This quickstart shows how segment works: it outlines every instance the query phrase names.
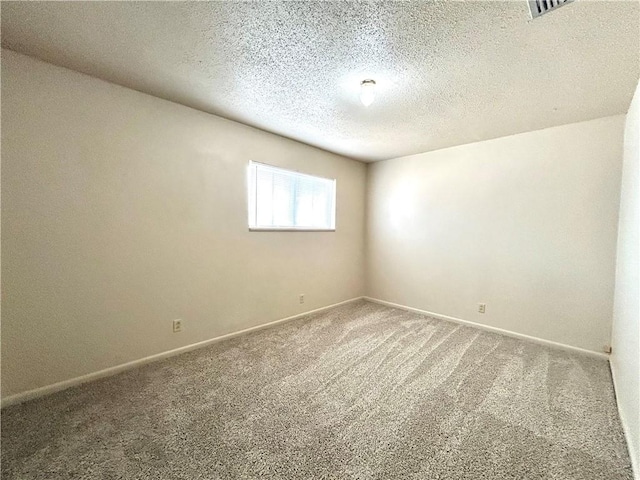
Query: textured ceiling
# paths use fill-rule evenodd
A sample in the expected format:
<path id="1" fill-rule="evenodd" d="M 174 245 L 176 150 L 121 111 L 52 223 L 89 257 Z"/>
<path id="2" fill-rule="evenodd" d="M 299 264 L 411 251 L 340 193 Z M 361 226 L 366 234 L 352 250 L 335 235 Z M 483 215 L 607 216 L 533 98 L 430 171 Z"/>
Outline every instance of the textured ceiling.
<path id="1" fill-rule="evenodd" d="M 625 113 L 640 74 L 640 12 L 638 2 L 623 2 L 578 0 L 536 20 L 530 20 L 526 0 L 495 2 L 156 2 L 2 2 L 2 46 L 153 95 L 207 111 L 351 157 L 367 161 L 384 159 L 614 114 Z M 377 80 L 377 100 L 367 109 L 358 102 L 359 82 L 367 77 Z"/>

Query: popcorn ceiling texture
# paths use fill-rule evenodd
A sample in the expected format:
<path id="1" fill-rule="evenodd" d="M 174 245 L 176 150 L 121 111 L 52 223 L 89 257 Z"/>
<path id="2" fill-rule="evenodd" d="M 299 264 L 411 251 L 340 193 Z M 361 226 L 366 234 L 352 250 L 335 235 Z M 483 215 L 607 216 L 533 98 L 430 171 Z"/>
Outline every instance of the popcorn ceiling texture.
<path id="1" fill-rule="evenodd" d="M 379 160 L 626 112 L 640 73 L 640 7 L 638 2 L 578 1 L 531 22 L 526 0 L 493 2 L 11 2 L 2 4 L 2 46 L 125 86 L 235 120 L 360 160 Z M 373 77 L 377 83 L 377 100 L 365 109 L 358 101 L 359 81 Z"/>
<path id="2" fill-rule="evenodd" d="M 385 479 L 422 479 L 631 480 L 632 472 L 620 425 L 607 362 L 363 301 L 243 336 L 115 376 L 2 410 L 2 478 L 7 480 L 60 479 Z"/>

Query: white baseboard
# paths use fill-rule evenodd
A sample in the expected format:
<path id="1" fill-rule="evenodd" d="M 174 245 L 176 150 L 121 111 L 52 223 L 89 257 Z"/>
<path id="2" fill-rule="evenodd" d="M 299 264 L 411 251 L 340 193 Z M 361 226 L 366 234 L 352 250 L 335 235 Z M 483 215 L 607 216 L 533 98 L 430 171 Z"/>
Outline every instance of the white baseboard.
<path id="1" fill-rule="evenodd" d="M 63 390 L 85 383 L 113 375 L 150 363 L 210 345 L 228 339 L 248 333 L 268 328 L 273 326 L 327 310 L 362 299 L 365 297 L 358 297 L 291 316 L 210 339 L 156 354 L 95 372 L 16 394 L 1 399 L 1 407 L 3 408 Z"/>
<path id="2" fill-rule="evenodd" d="M 640 480 L 640 458 L 639 454 L 640 445 L 634 445 L 634 440 L 630 434 L 630 429 L 626 419 L 625 413 L 620 408 L 620 403 L 618 399 L 618 382 L 616 381 L 617 375 L 616 370 L 614 366 L 614 362 L 610 362 L 610 368 L 612 376 L 615 395 L 616 397 L 616 403 L 618 408 L 618 412 L 624 435 L 626 440 L 635 480 Z"/>
<path id="3" fill-rule="evenodd" d="M 504 335 L 536 343 L 560 349 L 566 350 L 599 358 L 608 360 L 609 356 L 608 354 L 580 348 L 556 342 L 511 331 L 474 322 L 411 307 L 365 296 L 364 299 L 371 302 L 395 308 L 422 314 L 439 319 L 453 322 L 469 326 L 487 331 Z"/>

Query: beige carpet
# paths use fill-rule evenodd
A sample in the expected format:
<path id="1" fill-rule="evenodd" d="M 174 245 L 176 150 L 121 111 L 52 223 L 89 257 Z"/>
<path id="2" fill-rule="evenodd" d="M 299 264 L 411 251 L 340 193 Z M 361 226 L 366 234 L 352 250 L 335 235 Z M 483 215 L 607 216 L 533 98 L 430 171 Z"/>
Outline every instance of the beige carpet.
<path id="1" fill-rule="evenodd" d="M 266 330 L 250 334 L 2 411 L 2 479 L 310 479 L 572 479 L 617 480 L 633 478 L 619 421 L 607 362 L 369 303 L 358 302 Z"/>

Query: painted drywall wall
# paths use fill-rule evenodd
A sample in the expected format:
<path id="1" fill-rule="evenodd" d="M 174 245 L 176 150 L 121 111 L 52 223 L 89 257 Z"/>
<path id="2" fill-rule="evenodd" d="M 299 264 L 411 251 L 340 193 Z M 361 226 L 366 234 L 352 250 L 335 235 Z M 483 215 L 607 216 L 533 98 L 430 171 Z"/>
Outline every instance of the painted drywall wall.
<path id="1" fill-rule="evenodd" d="M 622 154 L 624 116 L 620 115 L 558 127 L 371 164 L 368 172 L 367 295 L 374 298 L 576 347 L 601 352 L 609 344 L 613 303 L 616 238 Z M 486 314 L 478 313 L 478 303 L 486 303 Z"/>
<path id="2" fill-rule="evenodd" d="M 8 51 L 2 50 L 2 311 L 2 395 L 6 397 L 207 339 L 363 295 L 365 165 L 311 147 Z M 337 232 L 249 232 L 247 226 L 246 172 L 249 159 L 337 179 Z M 172 334 L 172 319 L 184 319 L 184 332 Z M 298 294 L 305 293 L 305 305 L 298 304 Z"/>
<path id="3" fill-rule="evenodd" d="M 618 233 L 617 261 L 612 339 L 612 354 L 610 359 L 620 414 L 627 438 L 636 476 L 640 480 L 640 252 L 640 82 L 626 118 L 624 141 L 624 152 Z"/>

